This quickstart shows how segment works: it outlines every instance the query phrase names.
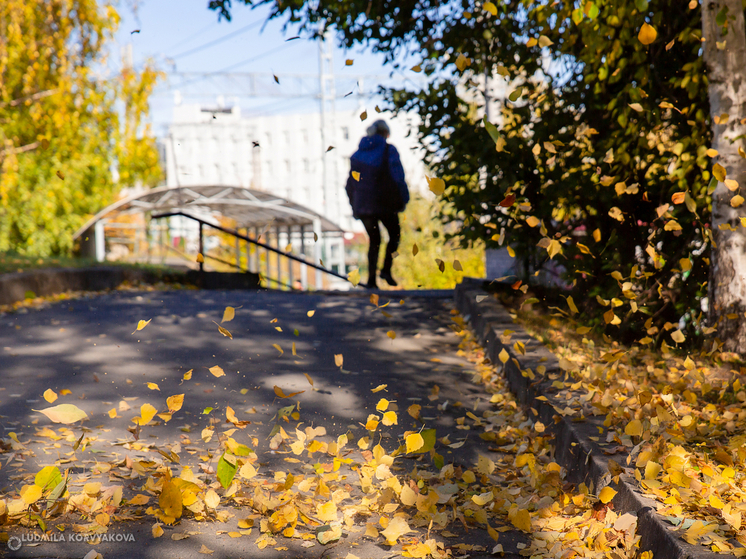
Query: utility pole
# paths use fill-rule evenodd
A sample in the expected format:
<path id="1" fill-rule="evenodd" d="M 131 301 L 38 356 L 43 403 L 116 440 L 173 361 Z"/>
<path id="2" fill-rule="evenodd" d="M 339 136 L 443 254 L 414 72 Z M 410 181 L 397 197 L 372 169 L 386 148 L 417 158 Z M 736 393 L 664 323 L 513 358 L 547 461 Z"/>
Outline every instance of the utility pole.
<path id="1" fill-rule="evenodd" d="M 322 214 L 336 221 L 339 215 L 338 185 L 335 184 L 336 177 L 333 176 L 333 168 L 330 159 L 336 156 L 336 151 L 327 152 L 327 147 L 335 145 L 336 115 L 335 99 L 336 95 L 333 62 L 333 36 L 331 31 L 327 30 L 324 35 L 323 40 L 319 41 L 319 69 L 320 91 L 320 109 L 322 149 L 322 177 L 323 183 L 322 187 L 324 208 Z"/>

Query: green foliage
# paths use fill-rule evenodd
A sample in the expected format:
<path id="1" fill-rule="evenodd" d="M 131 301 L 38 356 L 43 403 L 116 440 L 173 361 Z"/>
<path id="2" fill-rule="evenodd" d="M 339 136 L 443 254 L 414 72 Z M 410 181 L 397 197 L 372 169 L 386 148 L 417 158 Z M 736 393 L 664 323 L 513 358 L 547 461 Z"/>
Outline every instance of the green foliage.
<path id="1" fill-rule="evenodd" d="M 426 163 L 447 185 L 440 218 L 458 227 L 448 236 L 465 244 L 482 239 L 488 248 L 509 245 L 516 251 L 524 281 L 551 258 L 561 263 L 584 318 L 616 336 L 639 338 L 647 330 L 675 324 L 687 317 L 690 341 L 699 330 L 699 300 L 704 294 L 709 265 L 710 177 L 707 150 L 711 141 L 707 84 L 701 52 L 700 11 L 670 0 L 568 3 L 525 0 L 518 3 L 495 2 L 489 11 L 466 2 L 406 1 L 391 5 L 360 0 L 273 3 L 272 17 L 283 17 L 302 28 L 333 27 L 343 45 L 364 44 L 384 53 L 393 67 L 402 54 L 418 57 L 428 85 L 421 90 L 404 89 L 384 91 L 393 109 L 417 112 L 422 120 L 418 132 L 426 151 Z M 485 73 L 494 90 L 505 92 L 490 105 L 486 127 Z M 658 32 L 652 44 L 642 44 L 637 35 L 645 22 Z M 230 2 L 214 0 L 210 7 L 229 18 Z M 268 2 L 244 0 L 249 6 Z M 563 312 L 574 312 L 564 303 Z"/>
<path id="2" fill-rule="evenodd" d="M 71 249 L 72 233 L 91 215 L 112 201 L 119 188 L 140 183 L 153 186 L 160 178 L 156 149 L 142 118 L 148 109 L 147 100 L 159 75 L 150 65 L 139 74 L 127 68 L 118 76 L 108 80 L 94 74 L 93 68 L 104 63 L 106 50 L 120 20 L 113 6 L 102 7 L 89 0 L 61 1 L 30 1 L 10 0 L 0 5 L 0 105 L 0 251 L 13 250 L 39 256 L 64 253 Z M 121 123 L 116 104 L 123 101 L 125 118 Z M 111 171 L 115 165 L 120 179 L 115 181 Z"/>

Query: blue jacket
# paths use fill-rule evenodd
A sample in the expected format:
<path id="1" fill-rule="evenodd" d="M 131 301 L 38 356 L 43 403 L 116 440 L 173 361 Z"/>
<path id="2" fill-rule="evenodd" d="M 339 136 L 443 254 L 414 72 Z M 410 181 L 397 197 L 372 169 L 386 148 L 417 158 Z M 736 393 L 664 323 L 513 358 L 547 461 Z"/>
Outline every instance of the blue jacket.
<path id="1" fill-rule="evenodd" d="M 398 151 L 393 145 L 388 144 L 388 177 L 382 172 L 384 155 L 387 145 L 386 138 L 377 134 L 371 137 L 364 137 L 360 142 L 358 150 L 351 156 L 351 171 L 347 181 L 346 189 L 353 211 L 353 216 L 357 218 L 362 217 L 402 212 L 409 200 L 409 193 Z M 353 177 L 352 172 L 360 173 L 358 181 Z"/>

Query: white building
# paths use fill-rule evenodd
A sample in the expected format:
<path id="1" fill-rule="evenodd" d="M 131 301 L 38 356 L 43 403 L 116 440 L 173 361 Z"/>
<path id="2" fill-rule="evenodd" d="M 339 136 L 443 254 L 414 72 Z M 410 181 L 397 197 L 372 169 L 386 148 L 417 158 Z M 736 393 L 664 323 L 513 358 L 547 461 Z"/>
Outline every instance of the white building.
<path id="1" fill-rule="evenodd" d="M 176 107 L 166 143 L 166 169 L 168 185 L 226 184 L 266 191 L 307 207 L 337 224 L 346 231 L 363 231 L 361 223 L 353 219 L 345 189 L 346 180 L 349 174 L 349 159 L 356 149 L 368 126 L 379 117 L 387 120 L 392 131 L 390 141 L 399 151 L 410 190 L 420 190 L 425 183 L 424 167 L 414 131 L 407 137 L 410 123 L 385 113 L 378 114 L 373 107 L 367 108 L 368 118 L 360 120 L 361 109 L 351 112 L 337 111 L 332 137 L 322 146 L 320 113 L 288 114 L 242 118 L 239 107 L 228 109 L 203 108 L 198 105 L 182 105 Z M 331 184 L 324 185 L 324 164 L 328 165 L 327 176 L 331 177 Z"/>

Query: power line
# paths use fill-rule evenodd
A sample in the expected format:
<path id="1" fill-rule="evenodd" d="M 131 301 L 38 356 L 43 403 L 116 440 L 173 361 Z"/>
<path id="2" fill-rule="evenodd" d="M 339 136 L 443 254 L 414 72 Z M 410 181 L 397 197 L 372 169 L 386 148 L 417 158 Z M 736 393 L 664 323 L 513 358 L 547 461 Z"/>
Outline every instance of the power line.
<path id="1" fill-rule="evenodd" d="M 166 49 L 164 50 L 167 52 L 171 51 L 193 40 L 201 35 L 206 31 L 212 28 L 217 25 L 217 22 L 213 22 L 208 25 L 187 38 L 182 40 Z"/>
<path id="2" fill-rule="evenodd" d="M 264 21 L 263 19 L 254 22 L 229 34 L 204 44 L 173 56 L 167 58 L 175 59 L 180 58 L 210 47 L 225 41 L 260 25 Z"/>

